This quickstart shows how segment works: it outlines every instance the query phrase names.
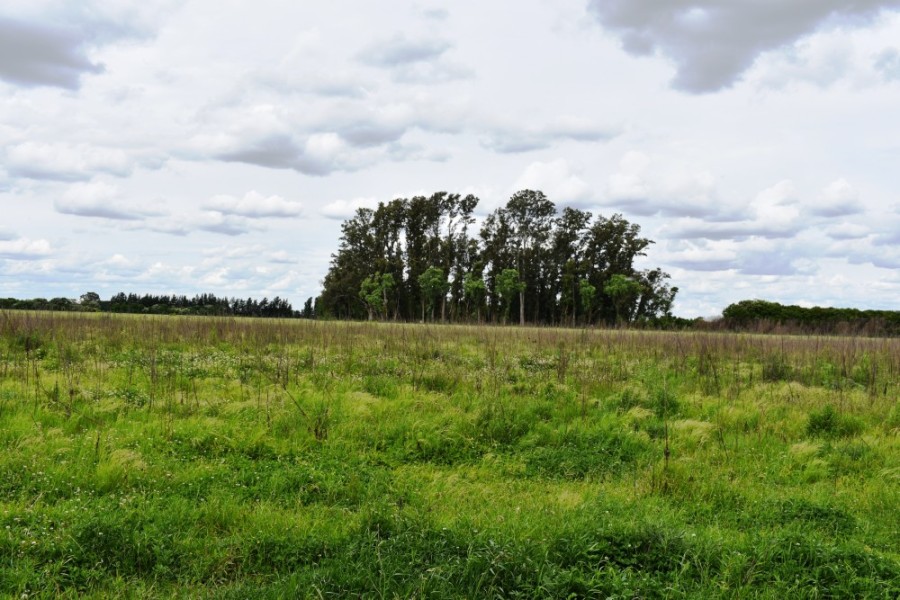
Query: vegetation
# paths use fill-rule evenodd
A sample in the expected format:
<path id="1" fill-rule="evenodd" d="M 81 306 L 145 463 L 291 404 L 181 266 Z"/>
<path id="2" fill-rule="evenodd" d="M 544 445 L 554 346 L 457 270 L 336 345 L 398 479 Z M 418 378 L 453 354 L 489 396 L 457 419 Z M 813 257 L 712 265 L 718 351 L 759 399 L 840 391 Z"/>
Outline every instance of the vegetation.
<path id="1" fill-rule="evenodd" d="M 0 311 L 0 595 L 7 597 L 444 598 L 518 597 L 896 598 L 900 591 L 900 340 L 684 333 L 453 326 Z"/>
<path id="2" fill-rule="evenodd" d="M 802 307 L 794 305 L 787 305 L 761 300 L 746 300 L 727 306 L 723 313 L 726 325 L 736 329 L 786 327 L 799 332 L 882 335 L 900 335 L 900 311 L 872 310 L 863 310 L 851 308 L 816 307 Z"/>
<path id="3" fill-rule="evenodd" d="M 567 207 L 560 212 L 540 191 L 524 190 L 513 195 L 506 204 L 488 215 L 476 237 L 471 231 L 478 198 L 442 192 L 383 203 L 375 210 L 363 208 L 342 225 L 342 240 L 325 279 L 316 312 L 320 316 L 347 319 L 372 318 L 382 312 L 382 318 L 406 321 L 434 319 L 434 310 L 439 306 L 441 320 L 506 322 L 515 315 L 519 323 L 554 324 L 650 322 L 654 324 L 671 319 L 671 307 L 678 289 L 668 285 L 669 275 L 659 269 L 635 270 L 634 263 L 653 242 L 640 236 L 640 227 L 617 214 L 609 218 Z M 375 277 L 391 276 L 393 285 L 381 299 L 385 311 L 372 310 L 368 288 Z"/>
<path id="4" fill-rule="evenodd" d="M 271 317 L 282 318 L 297 317 L 314 318 L 312 299 L 308 300 L 302 312 L 294 311 L 289 301 L 276 296 L 272 301 L 266 298 L 260 301 L 250 298 L 246 299 L 217 297 L 213 294 L 200 294 L 190 298 L 184 295 L 127 294 L 119 293 L 111 297 L 109 301 L 102 301 L 96 292 L 87 292 L 80 297 L 78 301 L 66 298 L 54 298 L 50 300 L 43 298 L 26 299 L 0 298 L 0 309 L 125 313 L 225 316 Z"/>

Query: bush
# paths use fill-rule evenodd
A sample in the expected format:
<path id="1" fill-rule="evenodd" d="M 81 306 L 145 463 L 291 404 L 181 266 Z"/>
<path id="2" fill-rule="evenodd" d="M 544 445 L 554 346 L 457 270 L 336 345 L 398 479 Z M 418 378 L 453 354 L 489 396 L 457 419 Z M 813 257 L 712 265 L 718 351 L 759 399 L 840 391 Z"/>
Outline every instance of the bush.
<path id="1" fill-rule="evenodd" d="M 820 437 L 850 437 L 859 434 L 863 428 L 863 424 L 860 420 L 849 415 L 840 414 L 830 404 L 821 409 L 810 413 L 806 431 L 808 435 Z"/>

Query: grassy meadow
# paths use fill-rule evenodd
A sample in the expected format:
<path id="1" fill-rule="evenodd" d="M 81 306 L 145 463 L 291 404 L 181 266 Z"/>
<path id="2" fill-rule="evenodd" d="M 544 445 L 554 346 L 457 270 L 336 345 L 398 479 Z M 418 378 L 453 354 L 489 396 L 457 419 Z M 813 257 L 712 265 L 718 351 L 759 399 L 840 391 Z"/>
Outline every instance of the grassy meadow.
<path id="1" fill-rule="evenodd" d="M 424 598 L 897 598 L 900 586 L 900 339 L 877 339 L 388 324 L 187 317 L 149 317 L 0 311 L 0 595 L 5 597 Z"/>

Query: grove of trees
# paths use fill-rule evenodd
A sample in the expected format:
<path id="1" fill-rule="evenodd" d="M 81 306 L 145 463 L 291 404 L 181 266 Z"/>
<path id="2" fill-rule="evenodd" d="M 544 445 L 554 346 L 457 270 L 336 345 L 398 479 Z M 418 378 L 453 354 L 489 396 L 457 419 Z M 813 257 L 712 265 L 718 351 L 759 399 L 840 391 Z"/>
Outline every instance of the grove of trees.
<path id="1" fill-rule="evenodd" d="M 319 317 L 370 319 L 478 321 L 554 324 L 628 323 L 671 318 L 671 307 L 678 289 L 669 285 L 669 275 L 658 268 L 637 270 L 634 261 L 654 242 L 640 235 L 640 227 L 617 214 L 607 217 L 567 206 L 561 212 L 541 191 L 523 190 L 513 194 L 506 205 L 491 212 L 475 231 L 477 198 L 444 192 L 381 203 L 377 209 L 362 208 L 342 224 L 342 235 L 314 311 Z"/>

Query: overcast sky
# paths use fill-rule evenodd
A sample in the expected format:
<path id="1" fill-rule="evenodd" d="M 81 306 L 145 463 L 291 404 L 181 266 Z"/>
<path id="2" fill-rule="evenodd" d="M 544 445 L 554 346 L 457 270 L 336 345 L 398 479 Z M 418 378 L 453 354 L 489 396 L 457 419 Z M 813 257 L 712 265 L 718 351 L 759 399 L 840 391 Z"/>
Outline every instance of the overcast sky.
<path id="1" fill-rule="evenodd" d="M 559 207 L 571 205 L 607 215 L 620 211 L 655 241 L 644 264 L 664 267 L 680 290 L 674 312 L 687 317 L 716 315 L 732 301 L 758 297 L 788 303 L 900 309 L 900 0 L 694 0 L 482 0 L 475 2 L 416 0 L 297 2 L 286 0 L 5 0 L 0 8 L 0 297 L 74 297 L 91 290 L 107 298 L 118 291 L 288 298 L 298 308 L 319 290 L 344 220 L 359 206 L 443 190 L 479 195 L 484 215 L 521 188 L 542 189 Z"/>

